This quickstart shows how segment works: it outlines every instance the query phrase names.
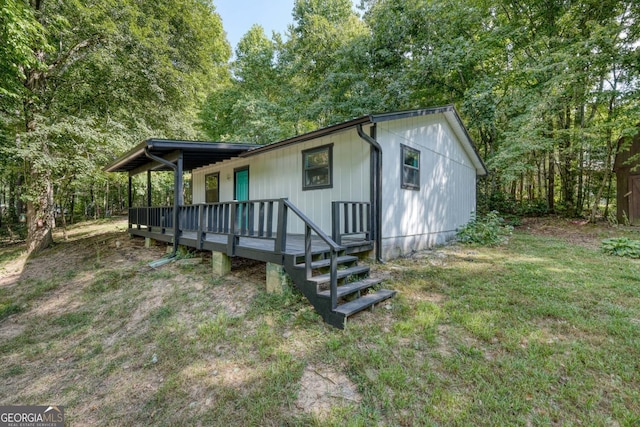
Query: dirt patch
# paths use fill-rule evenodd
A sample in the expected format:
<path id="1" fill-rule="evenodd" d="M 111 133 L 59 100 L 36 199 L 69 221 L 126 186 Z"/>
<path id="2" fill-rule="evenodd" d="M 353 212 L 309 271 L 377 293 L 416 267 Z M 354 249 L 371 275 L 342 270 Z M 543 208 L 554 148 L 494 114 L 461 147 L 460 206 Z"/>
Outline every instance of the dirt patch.
<path id="1" fill-rule="evenodd" d="M 25 331 L 26 327 L 24 324 L 16 322 L 15 319 L 8 319 L 0 325 L 0 341 L 10 340 L 20 335 Z"/>
<path id="2" fill-rule="evenodd" d="M 517 228 L 520 230 L 525 230 L 531 234 L 536 235 L 556 238 L 564 240 L 569 243 L 580 246 L 592 249 L 598 249 L 603 239 L 614 237 L 618 235 L 623 231 L 630 229 L 630 227 L 614 227 L 604 223 L 600 223 L 592 224 L 585 220 L 578 220 L 553 217 L 543 217 L 539 218 L 526 218 L 522 220 L 522 225 Z"/>
<path id="3" fill-rule="evenodd" d="M 351 404 L 359 404 L 362 400 L 362 396 L 358 393 L 356 385 L 347 378 L 344 374 L 326 366 L 313 365 L 309 365 L 305 370 L 300 381 L 300 389 L 297 400 L 295 404 L 299 410 L 318 416 L 327 414 L 331 409 L 337 406 L 347 406 Z"/>

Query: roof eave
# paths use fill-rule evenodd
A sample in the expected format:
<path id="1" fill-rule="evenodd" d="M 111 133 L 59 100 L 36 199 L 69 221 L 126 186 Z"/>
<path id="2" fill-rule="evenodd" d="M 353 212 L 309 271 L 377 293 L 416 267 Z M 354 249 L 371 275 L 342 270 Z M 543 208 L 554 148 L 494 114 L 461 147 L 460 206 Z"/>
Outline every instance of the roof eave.
<path id="1" fill-rule="evenodd" d="M 224 143 L 200 141 L 187 141 L 156 139 L 152 138 L 144 141 L 103 168 L 107 172 L 130 172 L 130 170 L 123 168 L 127 164 L 144 155 L 145 151 L 154 149 L 167 151 L 184 150 L 191 153 L 204 153 L 209 152 L 216 147 L 219 150 L 228 150 L 229 158 L 237 157 L 244 152 L 254 149 L 261 146 L 253 144 L 241 143 Z"/>
<path id="2" fill-rule="evenodd" d="M 447 119 L 462 142 L 465 149 L 475 167 L 477 176 L 484 176 L 488 175 L 488 171 L 478 152 L 474 142 L 463 123 L 461 118 L 453 104 L 430 108 L 411 110 L 390 113 L 376 114 L 371 116 L 371 122 L 376 123 L 400 119 L 438 114 L 443 114 Z"/>
<path id="3" fill-rule="evenodd" d="M 367 123 L 372 123 L 371 116 L 364 116 L 314 131 L 313 131 L 300 135 L 278 142 L 262 146 L 259 148 L 242 153 L 239 157 L 248 157 L 294 144 L 307 141 L 352 128 Z"/>

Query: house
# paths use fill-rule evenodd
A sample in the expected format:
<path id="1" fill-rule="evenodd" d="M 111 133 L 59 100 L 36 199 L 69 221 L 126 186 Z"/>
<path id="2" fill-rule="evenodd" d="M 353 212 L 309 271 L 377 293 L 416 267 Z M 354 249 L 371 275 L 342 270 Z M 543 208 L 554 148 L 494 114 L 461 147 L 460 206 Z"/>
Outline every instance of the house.
<path id="1" fill-rule="evenodd" d="M 329 324 L 342 328 L 347 317 L 392 296 L 395 292 L 382 289 L 370 292 L 380 282 L 368 277 L 368 268 L 359 266 L 357 255 L 367 254 L 383 261 L 442 243 L 454 237 L 457 228 L 468 222 L 476 207 L 476 178 L 488 173 L 453 105 L 442 107 L 365 116 L 264 146 L 163 140 L 147 140 L 104 169 L 113 172 L 129 172 L 130 176 L 156 170 L 175 170 L 175 189 L 182 189 L 182 174 L 189 169 L 192 173 L 193 205 L 183 206 L 182 191 L 175 191 L 174 208 L 148 206 L 130 208 L 128 229 L 131 234 L 174 243 L 174 251 L 178 244 L 212 251 L 220 274 L 228 269 L 228 257 L 241 256 L 268 262 L 268 272 L 276 271 L 275 277 L 289 276 Z"/>
<path id="2" fill-rule="evenodd" d="M 620 224 L 628 223 L 632 225 L 640 225 L 640 132 L 631 139 L 630 144 L 624 144 L 629 139 L 621 138 L 618 142 L 618 150 L 615 161 L 614 169 L 616 173 L 617 191 L 617 219 Z"/>

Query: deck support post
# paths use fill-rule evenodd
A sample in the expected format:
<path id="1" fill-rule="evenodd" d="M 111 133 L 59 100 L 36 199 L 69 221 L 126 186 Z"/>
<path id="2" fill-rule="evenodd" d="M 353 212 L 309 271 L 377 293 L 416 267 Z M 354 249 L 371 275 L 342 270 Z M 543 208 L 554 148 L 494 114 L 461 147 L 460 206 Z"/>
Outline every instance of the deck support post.
<path id="1" fill-rule="evenodd" d="M 269 293 L 280 294 L 288 287 L 293 283 L 291 278 L 285 270 L 283 266 L 278 264 L 272 263 L 266 263 L 266 291 Z"/>
<path id="2" fill-rule="evenodd" d="M 214 276 L 221 277 L 227 275 L 231 270 L 231 258 L 227 254 L 220 252 L 212 251 L 212 272 Z"/>
<path id="3" fill-rule="evenodd" d="M 153 246 L 155 246 L 156 242 L 155 240 L 149 237 L 145 237 L 145 248 L 150 248 Z"/>

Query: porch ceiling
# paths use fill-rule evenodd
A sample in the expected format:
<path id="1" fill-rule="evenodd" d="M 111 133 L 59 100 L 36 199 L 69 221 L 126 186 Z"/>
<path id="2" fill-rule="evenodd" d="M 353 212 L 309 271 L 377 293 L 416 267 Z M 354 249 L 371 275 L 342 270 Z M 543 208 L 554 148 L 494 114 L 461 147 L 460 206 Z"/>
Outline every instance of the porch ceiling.
<path id="1" fill-rule="evenodd" d="M 181 152 L 183 157 L 183 170 L 187 171 L 235 157 L 250 150 L 260 147 L 260 145 L 252 144 L 188 141 L 157 139 L 148 139 L 120 157 L 103 169 L 108 172 L 127 172 L 135 174 L 150 170 L 158 171 L 170 169 L 165 165 L 148 158 L 145 154 L 145 149 L 154 155 L 175 163 Z"/>

